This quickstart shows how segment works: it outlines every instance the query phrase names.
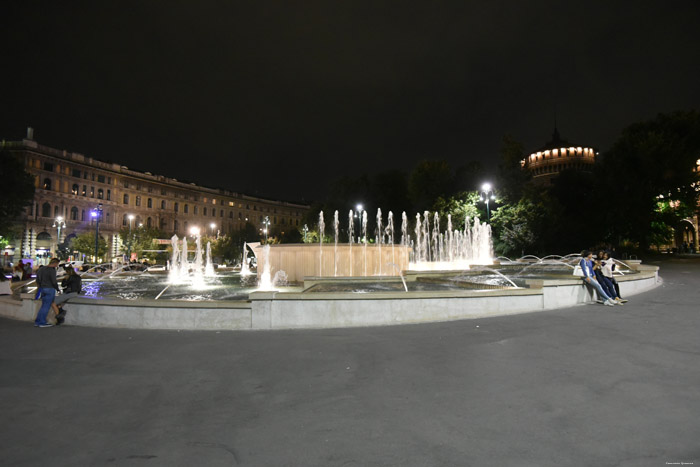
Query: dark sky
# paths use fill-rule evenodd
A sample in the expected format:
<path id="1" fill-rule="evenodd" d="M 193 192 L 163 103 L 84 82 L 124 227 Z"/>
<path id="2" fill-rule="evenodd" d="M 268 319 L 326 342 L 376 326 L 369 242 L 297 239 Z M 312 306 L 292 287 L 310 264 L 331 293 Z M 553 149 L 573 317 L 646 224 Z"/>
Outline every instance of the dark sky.
<path id="1" fill-rule="evenodd" d="M 410 169 L 421 159 L 447 159 L 453 167 L 476 159 L 495 169 L 502 136 L 508 132 L 532 150 L 550 140 L 555 112 L 561 136 L 572 142 L 607 149 L 627 124 L 677 109 L 700 109 L 700 1 L 625 1 L 585 2 L 498 0 L 414 1 L 179 1 L 164 1 L 24 2 L 3 9 L 0 32 L 2 103 L 0 110 L 0 139 L 21 140 L 27 126 L 35 127 L 35 138 L 42 144 L 213 187 L 287 200 L 308 201 L 323 195 L 327 183 L 339 177 L 396 168 Z"/>

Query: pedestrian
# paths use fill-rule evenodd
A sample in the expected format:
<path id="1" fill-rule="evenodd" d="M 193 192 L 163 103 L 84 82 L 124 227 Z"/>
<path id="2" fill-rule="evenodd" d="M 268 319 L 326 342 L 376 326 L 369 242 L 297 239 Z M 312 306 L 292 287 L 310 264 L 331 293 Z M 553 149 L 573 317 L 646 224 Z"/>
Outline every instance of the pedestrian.
<path id="1" fill-rule="evenodd" d="M 24 267 L 24 263 L 21 259 L 15 266 L 13 269 L 13 274 L 12 281 L 18 282 L 23 280 L 23 276 L 25 275 Z"/>
<path id="2" fill-rule="evenodd" d="M 603 254 L 603 260 L 601 263 L 601 271 L 603 275 L 612 285 L 615 292 L 615 297 L 614 299 L 620 303 L 626 303 L 629 301 L 622 298 L 620 294 L 620 288 L 618 283 L 614 277 L 614 272 L 617 266 L 614 261 L 609 252 L 605 251 Z"/>
<path id="3" fill-rule="evenodd" d="M 618 300 L 618 296 L 615 288 L 612 281 L 604 274 L 603 268 L 607 264 L 604 259 L 605 253 L 603 250 L 600 250 L 597 255 L 594 261 L 594 271 L 596 275 L 596 279 L 603 288 L 607 295 L 614 300 L 619 304 L 621 304 L 620 300 Z M 612 275 L 612 272 L 609 273 Z"/>
<path id="4" fill-rule="evenodd" d="M 607 295 L 596 279 L 595 273 L 593 267 L 593 253 L 587 250 L 583 250 L 581 254 L 581 259 L 579 263 L 583 273 L 582 282 L 586 285 L 590 286 L 596 290 L 599 298 L 603 303 L 604 305 L 611 306 L 615 306 L 615 302 Z"/>
<path id="5" fill-rule="evenodd" d="M 77 297 L 82 291 L 82 280 L 80 276 L 73 267 L 67 265 L 64 269 L 66 274 L 61 283 L 63 293 L 56 297 L 54 303 L 56 315 L 56 324 L 59 325 L 64 323 L 67 310 L 62 304 L 72 298 Z"/>
<path id="6" fill-rule="evenodd" d="M 56 268 L 59 263 L 58 258 L 53 258 L 48 265 L 40 268 L 37 272 L 36 282 L 38 291 L 40 291 L 40 295 L 42 302 L 35 321 L 35 326 L 42 328 L 54 326 L 47 322 L 47 317 L 57 292 L 59 289 L 56 277 Z"/>
<path id="7" fill-rule="evenodd" d="M 25 281 L 30 279 L 31 278 L 32 270 L 32 265 L 31 261 L 28 260 L 28 261 L 24 263 L 23 267 L 24 269 L 24 273 L 22 276 L 22 280 Z"/>

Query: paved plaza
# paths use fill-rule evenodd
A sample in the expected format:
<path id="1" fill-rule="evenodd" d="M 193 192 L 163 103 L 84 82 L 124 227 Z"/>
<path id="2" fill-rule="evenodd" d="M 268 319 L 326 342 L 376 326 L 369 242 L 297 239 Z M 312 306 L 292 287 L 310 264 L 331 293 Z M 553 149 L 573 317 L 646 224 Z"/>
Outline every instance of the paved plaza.
<path id="1" fill-rule="evenodd" d="M 700 260 L 661 261 L 662 286 L 631 298 L 627 305 L 614 308 L 596 305 L 511 316 L 430 324 L 353 329 L 238 332 L 152 331 L 84 328 L 72 326 L 38 329 L 27 323 L 0 318 L 0 466 L 497 466 L 661 466 L 700 462 Z"/>

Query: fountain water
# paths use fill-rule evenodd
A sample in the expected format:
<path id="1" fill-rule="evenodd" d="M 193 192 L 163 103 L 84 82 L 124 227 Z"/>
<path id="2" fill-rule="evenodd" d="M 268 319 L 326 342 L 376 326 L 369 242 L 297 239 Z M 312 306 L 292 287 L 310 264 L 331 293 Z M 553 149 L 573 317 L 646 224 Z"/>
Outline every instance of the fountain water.
<path id="1" fill-rule="evenodd" d="M 247 257 L 247 242 L 244 242 L 243 250 L 242 255 L 242 259 L 240 272 L 241 276 L 248 276 L 252 274 L 249 268 Z"/>
<path id="2" fill-rule="evenodd" d="M 272 282 L 271 274 L 270 257 L 270 245 L 266 244 L 263 248 L 264 262 L 262 273 L 260 276 L 259 286 L 259 290 L 264 291 L 270 291 L 274 290 Z"/>
<path id="3" fill-rule="evenodd" d="M 323 211 L 319 212 L 319 243 L 320 247 L 319 262 L 319 276 L 321 276 L 323 268 L 322 269 L 323 263 L 323 241 L 325 233 L 325 225 Z"/>
<path id="4" fill-rule="evenodd" d="M 334 214 L 334 219 L 333 223 L 334 225 L 334 241 L 335 239 L 334 248 L 334 276 L 337 276 L 337 271 L 338 273 L 337 266 L 338 247 L 339 233 L 339 214 L 337 209 Z"/>
<path id="5" fill-rule="evenodd" d="M 207 277 L 212 277 L 216 275 L 213 266 L 213 264 L 211 256 L 211 242 L 207 242 L 206 255 L 206 262 L 205 271 L 204 275 Z"/>

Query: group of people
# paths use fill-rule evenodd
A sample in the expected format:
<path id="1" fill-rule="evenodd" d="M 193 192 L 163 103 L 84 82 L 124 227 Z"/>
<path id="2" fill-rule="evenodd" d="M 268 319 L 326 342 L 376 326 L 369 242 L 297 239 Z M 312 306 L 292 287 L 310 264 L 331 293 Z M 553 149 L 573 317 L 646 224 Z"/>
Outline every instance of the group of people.
<path id="1" fill-rule="evenodd" d="M 26 264 L 23 260 L 19 260 L 13 269 L 12 274 L 12 282 L 24 281 L 29 280 L 31 276 L 32 272 L 32 267 L 31 262 L 27 261 Z"/>
<path id="2" fill-rule="evenodd" d="M 579 263 L 583 274 L 582 279 L 585 284 L 595 289 L 598 295 L 599 299 L 604 305 L 611 306 L 622 305 L 628 301 L 621 298 L 619 285 L 613 276 L 616 266 L 608 251 L 599 251 L 596 258 L 593 257 L 593 253 L 588 250 L 584 250 L 581 255 L 581 259 Z"/>
<path id="3" fill-rule="evenodd" d="M 48 265 L 40 267 L 36 274 L 37 294 L 37 298 L 41 298 L 42 304 L 35 320 L 35 326 L 42 328 L 54 326 L 47 321 L 49 311 L 53 309 L 56 317 L 56 324 L 59 325 L 64 322 L 67 311 L 63 305 L 66 301 L 79 295 L 82 290 L 82 279 L 72 266 L 64 266 L 65 275 L 61 282 L 62 294 L 58 284 L 56 270 L 60 262 L 56 257 L 50 261 Z"/>

